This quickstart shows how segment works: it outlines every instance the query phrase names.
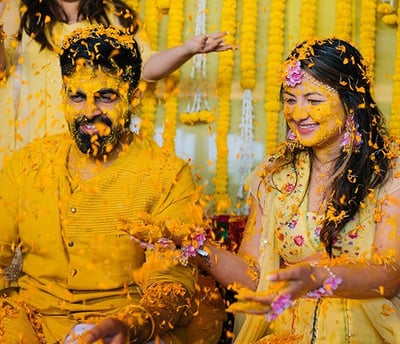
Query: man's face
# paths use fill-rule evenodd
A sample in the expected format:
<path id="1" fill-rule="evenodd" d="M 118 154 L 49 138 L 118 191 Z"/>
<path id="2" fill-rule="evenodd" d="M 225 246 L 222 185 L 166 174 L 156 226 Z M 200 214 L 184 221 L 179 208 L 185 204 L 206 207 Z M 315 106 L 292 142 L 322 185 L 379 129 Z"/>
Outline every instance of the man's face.
<path id="1" fill-rule="evenodd" d="M 70 131 L 79 149 L 84 153 L 92 157 L 99 159 L 104 159 L 116 146 L 125 128 L 129 113 L 128 83 L 121 81 L 117 75 L 111 75 L 100 70 L 94 70 L 90 67 L 85 66 L 81 66 L 69 77 L 64 77 L 64 84 L 65 88 L 63 104 L 64 104 L 65 117 Z"/>

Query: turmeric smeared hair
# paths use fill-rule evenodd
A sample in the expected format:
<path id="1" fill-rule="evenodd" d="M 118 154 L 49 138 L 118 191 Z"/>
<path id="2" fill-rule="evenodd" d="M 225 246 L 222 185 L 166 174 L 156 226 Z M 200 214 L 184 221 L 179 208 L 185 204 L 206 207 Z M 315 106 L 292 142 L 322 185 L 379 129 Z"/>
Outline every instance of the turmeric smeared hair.
<path id="1" fill-rule="evenodd" d="M 121 80 L 129 83 L 129 96 L 138 85 L 140 79 L 141 65 L 142 61 L 139 49 L 135 40 L 129 31 L 112 26 L 105 27 L 102 25 L 93 25 L 86 28 L 76 30 L 66 37 L 63 43 L 60 54 L 60 64 L 63 77 L 71 75 L 82 61 L 86 64 L 96 69 L 100 67 L 104 70 L 112 73 L 118 76 Z"/>

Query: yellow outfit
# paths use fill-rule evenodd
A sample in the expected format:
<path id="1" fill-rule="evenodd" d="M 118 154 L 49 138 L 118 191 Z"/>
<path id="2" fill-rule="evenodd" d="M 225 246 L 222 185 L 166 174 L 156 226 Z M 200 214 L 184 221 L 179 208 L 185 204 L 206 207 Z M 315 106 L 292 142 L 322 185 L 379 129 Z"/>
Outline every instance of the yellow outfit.
<path id="1" fill-rule="evenodd" d="M 294 301 L 293 305 L 269 324 L 263 316 L 247 316 L 243 324 L 237 324 L 238 335 L 234 344 L 269 343 L 311 343 L 315 344 L 372 343 L 400 343 L 400 305 L 397 297 L 391 300 L 380 297 L 372 299 L 350 299 L 327 297 L 316 299 L 304 297 Z M 310 166 L 309 155 L 303 152 L 297 167 L 297 184 L 293 168 L 288 166 L 274 176 L 273 183 L 268 178 L 268 163 L 263 163 L 250 177 L 250 191 L 259 201 L 263 214 L 262 220 L 263 232 L 260 244 L 260 263 L 261 271 L 258 291 L 268 290 L 267 275 L 280 267 L 280 261 L 289 265 L 304 260 L 314 254 L 324 251 L 319 239 L 321 219 L 314 213 L 308 211 L 308 185 Z M 379 205 L 379 200 L 400 189 L 399 167 L 398 163 L 388 182 L 375 191 L 377 202 L 373 203 L 369 198 L 365 200 L 366 205 L 345 227 L 338 244 L 342 247 L 341 252 L 333 251 L 336 257 L 347 257 L 356 261 L 360 257 L 370 257 L 372 252 L 376 225 L 374 221 L 374 212 Z M 274 184 L 282 193 L 276 190 Z"/>
<path id="2" fill-rule="evenodd" d="M 20 43 L 13 36 L 18 30 L 20 20 L 19 1 L 7 0 L 5 10 L 0 19 L 4 22 L 4 28 L 7 35 L 5 42 L 8 71 L 10 75 L 5 85 L 0 87 L 0 107 L 2 114 L 0 121 L 0 167 L 2 166 L 3 160 L 9 153 L 22 147 L 36 138 L 67 131 L 61 104 L 62 80 L 58 54 L 54 51 L 46 48 L 41 50 L 38 43 L 24 32 Z M 76 29 L 90 25 L 87 20 L 72 24 L 58 22 L 54 25 L 52 38 L 56 47 L 60 47 L 64 37 Z M 144 38 L 144 32 L 139 32 L 136 37 L 140 46 L 143 60 L 147 59 L 153 53 L 149 45 Z M 107 14 L 112 24 L 118 24 L 118 18 L 112 14 Z"/>
<path id="3" fill-rule="evenodd" d="M 125 153 L 94 177 L 81 182 L 72 178 L 67 169 L 68 153 L 74 143 L 68 135 L 56 135 L 35 141 L 13 155 L 0 173 L 0 269 L 10 265 L 15 244 L 22 244 L 23 260 L 22 274 L 18 280 L 19 291 L 12 293 L 11 299 L 2 298 L 3 311 L 0 317 L 0 329 L 5 331 L 1 343 L 19 343 L 17 334 L 23 331 L 29 337 L 30 326 L 25 314 L 33 314 L 26 309 L 37 309 L 41 315 L 40 323 L 47 343 L 62 342 L 70 328 L 80 320 L 117 312 L 125 306 L 138 304 L 141 292 L 133 273 L 145 263 L 145 253 L 140 243 L 132 237 L 132 225 L 144 211 L 153 220 L 179 219 L 192 224 L 194 220 L 192 208 L 195 192 L 195 186 L 189 166 L 183 161 L 166 153 L 154 143 L 136 137 Z M 196 273 L 193 267 L 178 264 L 151 274 L 149 284 L 159 281 L 176 282 L 186 288 L 190 295 L 194 295 Z M 166 343 L 186 343 L 186 334 L 179 325 L 186 325 L 189 319 L 182 316 L 174 330 L 163 338 Z M 24 301 L 24 310 L 17 319 L 8 311 L 4 314 L 7 304 L 16 309 L 21 309 L 20 299 Z"/>

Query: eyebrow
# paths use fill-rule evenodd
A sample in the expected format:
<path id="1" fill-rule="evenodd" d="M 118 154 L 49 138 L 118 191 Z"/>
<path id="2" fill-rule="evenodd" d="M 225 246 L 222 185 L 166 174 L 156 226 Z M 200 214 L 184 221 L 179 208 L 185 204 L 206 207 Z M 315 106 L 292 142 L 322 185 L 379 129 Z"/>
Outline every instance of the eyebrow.
<path id="1" fill-rule="evenodd" d="M 303 96 L 307 97 L 308 96 L 316 95 L 320 96 L 325 97 L 322 93 L 316 92 L 310 92 L 303 95 Z M 295 96 L 295 95 L 287 91 L 283 91 L 283 93 L 291 96 Z"/>
<path id="2" fill-rule="evenodd" d="M 94 92 L 94 94 L 104 95 L 107 94 L 111 93 L 114 94 L 119 95 L 119 94 L 115 89 L 109 88 L 105 88 Z M 78 89 L 74 94 L 86 95 L 86 93 Z M 68 92 L 72 93 L 72 88 L 68 89 Z"/>

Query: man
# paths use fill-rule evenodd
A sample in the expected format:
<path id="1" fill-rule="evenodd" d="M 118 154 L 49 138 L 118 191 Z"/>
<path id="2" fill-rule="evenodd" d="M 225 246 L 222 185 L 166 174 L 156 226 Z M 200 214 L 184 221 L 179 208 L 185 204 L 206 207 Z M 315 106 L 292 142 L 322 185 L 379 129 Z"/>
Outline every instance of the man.
<path id="1" fill-rule="evenodd" d="M 159 336 L 164 343 L 187 343 L 185 327 L 193 317 L 193 299 L 197 270 L 174 249 L 173 241 L 178 242 L 191 233 L 201 219 L 194 183 L 189 166 L 182 160 L 165 152 L 154 143 L 131 132 L 129 128 L 131 105 L 138 96 L 136 89 L 140 77 L 141 57 L 133 37 L 114 27 L 92 26 L 86 29 L 77 30 L 65 39 L 60 56 L 64 86 L 63 104 L 70 134 L 53 136 L 35 141 L 13 155 L 0 174 L 0 268 L 10 265 L 16 247 L 20 247 L 23 253 L 23 268 L 17 282 L 18 289 L 7 289 L 1 298 L 0 329 L 0 343 L 72 343 L 84 338 L 88 343 L 102 338 L 108 343 L 145 343 Z"/>

